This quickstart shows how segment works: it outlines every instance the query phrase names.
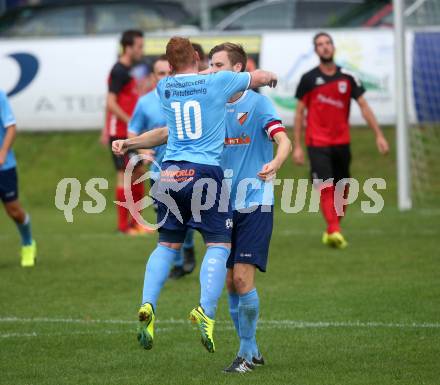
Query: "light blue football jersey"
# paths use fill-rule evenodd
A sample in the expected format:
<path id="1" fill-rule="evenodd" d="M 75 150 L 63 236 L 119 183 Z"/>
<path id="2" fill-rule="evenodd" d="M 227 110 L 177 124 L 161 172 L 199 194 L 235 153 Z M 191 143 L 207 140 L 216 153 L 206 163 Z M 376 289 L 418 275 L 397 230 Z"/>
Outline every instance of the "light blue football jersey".
<path id="1" fill-rule="evenodd" d="M 277 132 L 285 130 L 272 104 L 268 98 L 249 89 L 239 99 L 232 103 L 228 103 L 226 107 L 226 131 L 225 146 L 222 156 L 221 166 L 225 170 L 233 170 L 231 194 L 231 202 L 233 210 L 238 210 L 257 205 L 273 205 L 274 200 L 273 183 L 265 182 L 258 178 L 257 174 L 261 171 L 262 167 L 273 159 L 273 137 Z M 252 178 L 252 184 L 247 182 L 246 178 Z M 248 186 L 239 189 L 240 181 L 242 186 Z"/>
<path id="2" fill-rule="evenodd" d="M 251 78 L 249 73 L 235 73 L 228 70 L 207 75 L 185 74 L 165 78 L 160 81 L 157 87 L 160 98 L 165 112 L 169 134 L 164 161 L 187 161 L 207 165 L 219 165 L 224 144 L 225 130 L 225 108 L 227 100 L 238 92 L 246 90 L 249 86 Z"/>
<path id="3" fill-rule="evenodd" d="M 162 109 L 158 93 L 156 89 L 155 89 L 140 98 L 137 103 L 135 109 L 128 126 L 128 131 L 136 135 L 139 135 L 153 129 L 166 126 L 166 121 L 164 113 Z M 155 154 L 155 162 L 160 166 L 164 157 L 166 149 L 166 144 L 163 144 L 154 148 Z M 153 162 L 151 165 L 150 169 L 155 175 L 156 180 L 160 171 L 159 167 Z"/>
<path id="4" fill-rule="evenodd" d="M 8 100 L 6 94 L 2 91 L 0 91 L 0 148 L 3 144 L 4 138 L 8 127 L 16 124 L 16 121 Z M 5 162 L 0 167 L 0 171 L 5 170 L 11 169 L 16 167 L 16 161 L 14 153 L 12 149 L 10 149 L 7 154 Z"/>

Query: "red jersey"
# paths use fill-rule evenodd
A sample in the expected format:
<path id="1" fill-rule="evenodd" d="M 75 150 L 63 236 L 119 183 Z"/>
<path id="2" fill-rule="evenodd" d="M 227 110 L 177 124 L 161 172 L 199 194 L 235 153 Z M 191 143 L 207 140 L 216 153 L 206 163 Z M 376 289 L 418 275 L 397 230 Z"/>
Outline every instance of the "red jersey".
<path id="1" fill-rule="evenodd" d="M 133 112 L 139 96 L 137 91 L 135 79 L 130 74 L 130 68 L 119 62 L 113 66 L 108 79 L 108 91 L 117 95 L 117 102 L 121 109 L 129 115 L 131 116 Z M 117 118 L 114 114 L 107 110 L 106 119 L 106 128 L 110 137 L 118 138 L 122 139 L 127 138 L 127 123 Z"/>
<path id="2" fill-rule="evenodd" d="M 296 97 L 304 103 L 307 109 L 307 122 L 305 140 L 307 146 L 318 146 L 318 147 L 350 144 L 349 118 L 351 99 L 357 99 L 366 91 L 359 79 L 352 73 L 338 66 L 336 72 L 333 76 L 326 75 L 317 67 L 303 75 L 297 88 Z"/>

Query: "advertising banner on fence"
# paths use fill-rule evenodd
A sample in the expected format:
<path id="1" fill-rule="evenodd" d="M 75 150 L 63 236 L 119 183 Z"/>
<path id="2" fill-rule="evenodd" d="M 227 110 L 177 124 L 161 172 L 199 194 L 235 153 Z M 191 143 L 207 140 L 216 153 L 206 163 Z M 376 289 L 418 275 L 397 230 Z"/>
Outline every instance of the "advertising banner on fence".
<path id="1" fill-rule="evenodd" d="M 8 94 L 17 119 L 19 129 L 34 130 L 70 130 L 99 129 L 103 127 L 108 74 L 118 55 L 118 36 L 101 37 L 90 37 L 16 40 L 17 39 L 0 40 L 0 88 Z M 292 125 L 296 102 L 295 91 L 301 75 L 319 64 L 314 52 L 312 40 L 315 31 L 285 31 L 250 35 L 201 35 L 190 37 L 193 41 L 201 44 L 207 54 L 214 45 L 227 41 L 241 43 L 249 54 L 249 71 L 256 67 L 271 70 L 278 74 L 280 80 L 277 89 L 264 88 L 260 91 L 271 99 L 286 125 Z M 379 29 L 375 30 L 332 30 L 336 48 L 336 62 L 358 76 L 367 90 L 366 97 L 381 124 L 393 124 L 395 120 L 394 71 L 394 38 L 392 30 Z M 433 120 L 431 115 L 421 114 L 421 106 L 426 105 L 424 96 L 432 87 L 432 78 L 427 75 L 433 71 L 423 60 L 432 45 L 433 35 L 420 38 L 419 49 L 414 50 L 425 65 L 416 67 L 421 71 L 413 71 L 413 33 L 408 33 L 407 58 L 409 117 L 415 121 L 414 105 L 419 105 L 418 113 L 422 120 Z M 151 85 L 149 75 L 152 59 L 164 53 L 168 37 L 146 34 L 144 63 L 132 72 L 139 81 L 139 90 L 145 92 Z M 358 106 L 353 102 L 351 117 L 352 124 L 364 124 Z M 416 87 L 418 102 L 414 98 L 412 86 Z"/>
<path id="2" fill-rule="evenodd" d="M 0 40 L 0 88 L 8 94 L 20 129 L 37 130 L 95 129 L 102 127 L 104 120 L 104 100 L 107 88 L 107 78 L 110 70 L 117 57 L 118 43 L 118 37 L 87 38 L 76 38 L 54 39 Z"/>
<path id="3" fill-rule="evenodd" d="M 374 30 L 370 31 L 360 30 L 352 30 L 348 31 L 340 30 L 331 32 L 336 48 L 336 63 L 353 72 L 363 83 L 367 90 L 366 97 L 379 120 L 383 124 L 390 124 L 394 122 L 395 109 L 394 102 L 394 66 L 393 35 L 391 30 Z M 319 61 L 315 53 L 312 41 L 315 31 L 308 32 L 296 32 L 268 33 L 263 35 L 260 59 L 260 67 L 269 70 L 278 74 L 280 80 L 276 89 L 263 89 L 262 92 L 268 96 L 274 103 L 285 124 L 293 125 L 293 114 L 296 106 L 295 91 L 300 79 L 303 74 L 318 65 Z M 363 123 L 359 108 L 352 103 L 351 122 L 355 124 Z"/>

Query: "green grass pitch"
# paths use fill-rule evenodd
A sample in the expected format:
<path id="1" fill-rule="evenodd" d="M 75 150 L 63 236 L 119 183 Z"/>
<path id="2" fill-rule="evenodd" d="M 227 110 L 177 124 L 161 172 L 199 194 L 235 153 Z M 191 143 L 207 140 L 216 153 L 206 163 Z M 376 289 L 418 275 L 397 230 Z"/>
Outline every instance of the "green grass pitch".
<path id="1" fill-rule="evenodd" d="M 14 226 L 4 213 L 0 213 L 0 384 L 11 385 L 158 384 L 299 384 L 356 384 L 373 385 L 440 384 L 440 254 L 438 247 L 440 236 L 440 205 L 399 213 L 396 208 L 395 160 L 392 156 L 381 158 L 376 151 L 372 134 L 364 129 L 354 129 L 353 134 L 353 158 L 352 173 L 362 181 L 369 177 L 384 177 L 387 182 L 384 211 L 377 215 L 363 215 L 358 203 L 349 208 L 342 225 L 350 245 L 343 251 L 330 250 L 320 244 L 324 223 L 319 213 L 286 214 L 277 209 L 267 274 L 258 274 L 257 282 L 261 303 L 261 319 L 257 337 L 268 364 L 247 375 L 226 375 L 220 370 L 234 358 L 238 344 L 228 313 L 226 294 L 221 298 L 215 335 L 217 351 L 214 355 L 204 352 L 195 328 L 185 320 L 191 308 L 197 304 L 199 293 L 198 274 L 167 283 L 159 301 L 155 345 L 152 351 L 143 351 L 137 344 L 135 330 L 146 259 L 155 244 L 155 236 L 127 238 L 115 233 L 115 217 L 112 192 L 113 176 L 108 150 L 99 146 L 97 133 L 20 134 L 15 145 L 19 166 L 22 202 L 31 214 L 40 257 L 36 268 L 25 270 L 19 267 L 19 238 Z M 74 212 L 74 222 L 69 224 L 54 206 L 55 186 L 62 177 L 77 177 L 83 185 L 92 177 L 104 177 L 110 179 L 110 189 L 106 192 L 107 208 L 102 214 L 84 214 L 79 206 Z M 281 177 L 307 177 L 307 168 L 293 167 L 290 161 L 280 172 Z M 203 254 L 201 239 L 197 236 L 198 262 Z M 388 128 L 386 134 L 392 141 L 395 132 Z M 80 204 L 89 197 L 82 193 Z"/>

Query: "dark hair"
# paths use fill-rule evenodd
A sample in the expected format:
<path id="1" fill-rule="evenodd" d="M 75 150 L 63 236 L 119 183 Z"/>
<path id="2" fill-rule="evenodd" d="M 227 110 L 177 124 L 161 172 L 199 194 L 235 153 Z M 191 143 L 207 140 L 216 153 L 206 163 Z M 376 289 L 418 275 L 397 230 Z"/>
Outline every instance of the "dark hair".
<path id="1" fill-rule="evenodd" d="M 122 35 L 120 41 L 123 51 L 125 51 L 126 47 L 129 46 L 133 46 L 136 38 L 143 38 L 143 32 L 139 30 L 127 30 L 122 33 Z"/>
<path id="2" fill-rule="evenodd" d="M 189 39 L 175 36 L 171 38 L 167 44 L 166 49 L 166 56 L 172 68 L 176 72 L 190 65 L 195 63 L 194 53 L 195 53 L 194 49 Z"/>
<path id="3" fill-rule="evenodd" d="M 226 42 L 213 47 L 209 53 L 209 59 L 212 59 L 213 55 L 216 53 L 223 51 L 227 52 L 228 57 L 232 65 L 239 63 L 241 63 L 242 67 L 241 72 L 245 71 L 247 62 L 247 55 L 242 46 L 241 45 L 229 42 Z"/>
<path id="4" fill-rule="evenodd" d="M 204 61 L 206 57 L 206 55 L 204 51 L 202 46 L 198 43 L 191 43 L 195 51 L 198 53 L 200 61 Z"/>
<path id="5" fill-rule="evenodd" d="M 314 35 L 313 39 L 313 43 L 316 48 L 316 42 L 319 37 L 324 36 L 328 37 L 329 38 L 331 43 L 333 44 L 333 40 L 331 36 L 326 32 L 321 31 Z"/>
<path id="6" fill-rule="evenodd" d="M 157 62 L 162 61 L 168 61 L 167 55 L 163 54 L 153 60 L 152 67 L 154 71 L 154 66 L 155 66 Z"/>

